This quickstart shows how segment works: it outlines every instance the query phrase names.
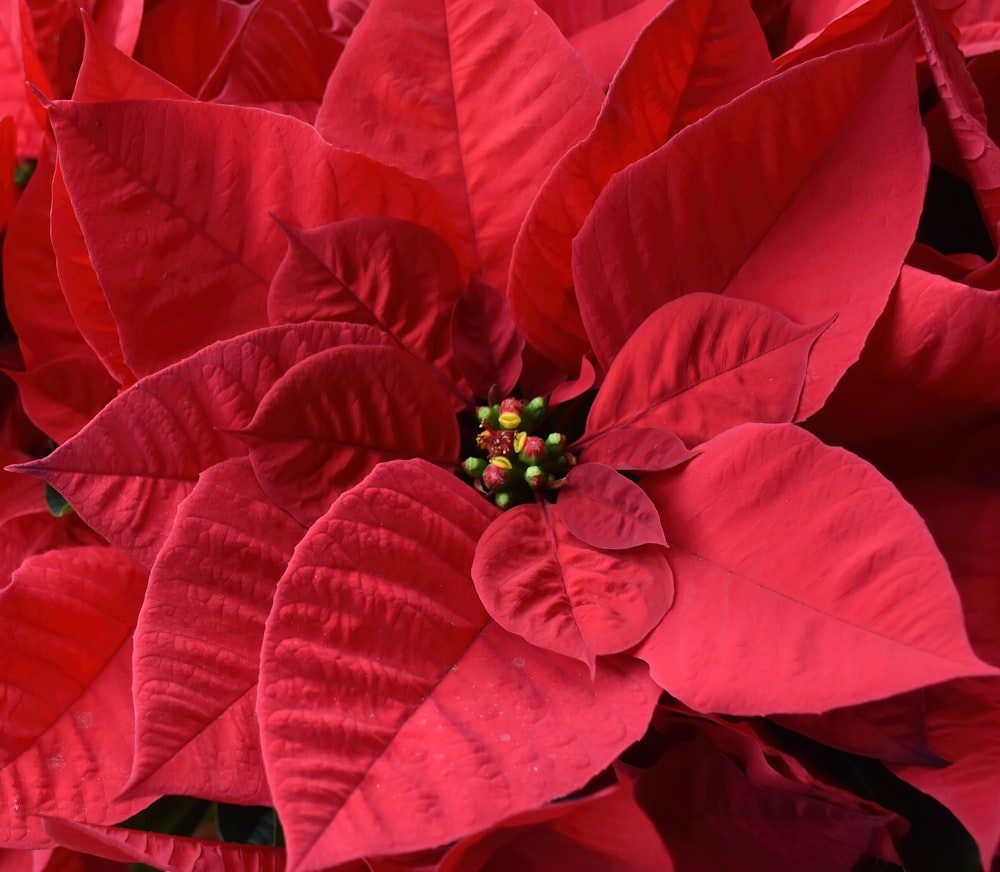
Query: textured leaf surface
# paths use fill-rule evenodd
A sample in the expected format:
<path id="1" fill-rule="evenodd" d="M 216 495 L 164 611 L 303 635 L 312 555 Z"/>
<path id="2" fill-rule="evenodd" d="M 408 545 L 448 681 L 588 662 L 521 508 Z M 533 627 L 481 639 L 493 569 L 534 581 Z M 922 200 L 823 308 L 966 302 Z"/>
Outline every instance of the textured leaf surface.
<path id="1" fill-rule="evenodd" d="M 587 462 L 603 463 L 615 469 L 629 471 L 653 471 L 669 469 L 695 456 L 694 452 L 688 450 L 679 437 L 667 431 L 649 428 L 612 429 L 602 435 L 586 441 L 580 453 L 580 459 Z"/>
<path id="2" fill-rule="evenodd" d="M 578 788 L 646 730 L 656 696 L 640 665 L 623 657 L 602 661 L 594 681 L 579 663 L 536 648 L 494 626 L 482 608 L 470 578 L 474 547 L 496 511 L 471 488 L 425 462 L 414 460 L 381 464 L 364 482 L 341 497 L 300 543 L 277 592 L 263 647 L 259 709 L 268 775 L 288 841 L 291 867 L 305 870 L 320 869 L 361 854 L 401 852 L 445 843 Z"/>
<path id="3" fill-rule="evenodd" d="M 838 317 L 817 343 L 797 416 L 806 417 L 820 407 L 846 368 L 858 357 L 867 334 L 885 305 L 913 234 L 922 204 L 928 159 L 918 114 L 912 71 L 914 48 L 912 35 L 900 34 L 881 42 L 843 51 L 775 76 L 675 136 L 667 145 L 620 173 L 608 186 L 574 244 L 576 292 L 587 331 L 599 361 L 607 368 L 634 330 L 663 303 L 688 293 L 709 292 L 766 303 L 800 324 L 821 324 Z"/>
<path id="4" fill-rule="evenodd" d="M 824 328 L 797 325 L 766 305 L 713 295 L 689 294 L 658 309 L 638 328 L 615 359 L 589 413 L 584 441 L 624 428 L 657 428 L 675 433 L 693 446 L 733 426 L 747 422 L 781 423 L 793 421 L 805 379 L 810 354 Z"/>
<path id="5" fill-rule="evenodd" d="M 738 0 L 675 0 L 667 4 L 639 37 L 612 84 L 593 131 L 561 157 L 534 200 L 515 244 L 508 294 L 516 320 L 530 343 L 570 372 L 590 347 L 573 293 L 572 242 L 612 175 L 658 148 L 681 129 L 769 76 L 773 69 L 762 33 L 748 5 Z"/>
<path id="6" fill-rule="evenodd" d="M 201 471 L 222 460 L 247 453 L 245 445 L 225 433 L 248 425 L 266 391 L 291 365 L 320 350 L 343 343 L 385 341 L 372 327 L 316 323 L 269 328 L 213 345 L 188 359 L 144 379 L 112 401 L 80 434 L 43 459 L 16 469 L 44 478 L 66 497 L 81 516 L 110 541 L 149 567 L 171 528 L 177 504 L 190 492 Z"/>
<path id="7" fill-rule="evenodd" d="M 635 483 L 608 466 L 596 462 L 575 466 L 567 476 L 558 498 L 560 519 L 574 536 L 597 548 L 608 549 L 630 548 L 645 544 L 666 544 L 656 510 L 647 496 Z"/>
<path id="8" fill-rule="evenodd" d="M 422 361 L 437 369 L 448 386 L 459 386 L 463 380 L 452 351 L 451 332 L 452 309 L 464 283 L 454 256 L 441 239 L 416 223 L 376 217 L 345 220 L 314 229 L 301 230 L 285 226 L 289 242 L 288 252 L 272 281 L 268 294 L 268 315 L 271 323 L 331 320 L 376 325 Z"/>
<path id="9" fill-rule="evenodd" d="M 918 515 L 871 466 L 842 450 L 829 448 L 794 426 L 747 425 L 726 432 L 703 446 L 704 452 L 679 471 L 649 477 L 642 483 L 660 511 L 676 582 L 676 598 L 672 608 L 639 651 L 662 686 L 694 709 L 736 714 L 811 713 L 888 696 L 954 677 L 992 674 L 970 649 L 956 594 L 948 569 Z"/>
<path id="10" fill-rule="evenodd" d="M 416 6 L 406 0 L 383 0 L 371 8 L 353 34 L 329 82 L 316 127 L 333 145 L 355 150 L 436 184 L 462 236 L 461 262 L 481 270 L 484 280 L 504 291 L 513 242 L 530 203 L 545 176 L 562 153 L 586 134 L 600 109 L 601 92 L 572 49 L 529 0 L 490 4 L 467 0 L 429 0 Z"/>
<path id="11" fill-rule="evenodd" d="M 260 646 L 275 587 L 304 529 L 267 500 L 256 481 L 247 457 L 221 462 L 202 473 L 190 494 L 178 507 L 173 526 L 152 568 L 148 589 L 134 635 L 133 678 L 136 725 L 136 748 L 130 783 L 132 795 L 196 795 L 222 801 L 246 804 L 268 804 L 271 796 L 264 780 L 255 709 Z M 183 761 L 175 755 L 187 746 L 189 753 Z"/>
<path id="12" fill-rule="evenodd" d="M 359 155 L 330 149 L 311 128 L 288 117 L 246 108 L 169 100 L 55 104 L 49 109 L 64 178 L 96 271 L 118 326 L 126 363 L 140 377 L 174 362 L 215 341 L 266 325 L 266 291 L 283 253 L 282 233 L 271 213 L 296 226 L 318 225 L 352 215 L 376 213 L 419 219 L 433 229 L 443 231 L 430 187 Z M 177 318 L 182 311 L 197 311 L 198 318 Z M 141 246 L 143 257 L 135 257 L 134 247 Z"/>
<path id="13" fill-rule="evenodd" d="M 328 349 L 294 366 L 268 391 L 249 426 L 240 435 L 249 442 L 254 472 L 268 497 L 306 526 L 321 516 L 340 493 L 358 482 L 380 461 L 420 456 L 453 467 L 458 463 L 459 435 L 451 404 L 428 368 L 416 365 L 411 355 L 392 347 L 358 346 Z"/>
<path id="14" fill-rule="evenodd" d="M 26 560 L 0 594 L 0 617 L 5 643 L 0 659 L 0 706 L 5 714 L 1 745 L 0 794 L 4 797 L 0 828 L 0 844 L 30 848 L 50 845 L 37 814 L 49 814 L 73 820 L 108 822 L 130 816 L 140 805 L 112 800 L 129 766 L 131 754 L 131 703 L 129 685 L 130 635 L 146 584 L 144 573 L 132 560 L 109 548 L 91 547 L 53 551 Z"/>
<path id="15" fill-rule="evenodd" d="M 477 546 L 471 575 L 483 604 L 499 625 L 538 646 L 583 661 L 593 670 L 597 655 L 618 653 L 640 642 L 658 622 L 669 607 L 673 596 L 672 574 L 662 549 L 648 544 L 626 550 L 602 551 L 574 537 L 565 524 L 560 502 L 553 506 L 546 504 L 524 505 L 508 511 L 490 525 Z"/>

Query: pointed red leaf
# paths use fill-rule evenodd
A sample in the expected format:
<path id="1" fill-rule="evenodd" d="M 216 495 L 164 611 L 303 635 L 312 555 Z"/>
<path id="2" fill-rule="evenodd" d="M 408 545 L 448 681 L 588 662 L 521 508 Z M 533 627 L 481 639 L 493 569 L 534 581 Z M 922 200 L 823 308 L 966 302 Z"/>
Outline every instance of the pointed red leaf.
<path id="1" fill-rule="evenodd" d="M 762 33 L 748 5 L 740 0 L 672 0 L 643 32 L 613 82 L 595 127 L 584 140 L 566 153 L 546 180 L 532 206 L 515 244 L 508 292 L 514 316 L 529 342 L 570 372 L 590 347 L 572 289 L 571 244 L 612 175 L 658 148 L 679 130 L 768 77 L 773 69 Z"/>
<path id="2" fill-rule="evenodd" d="M 240 435 L 248 441 L 254 471 L 266 495 L 306 527 L 324 513 L 339 494 L 359 481 L 380 461 L 421 456 L 452 467 L 458 464 L 459 434 L 451 404 L 428 368 L 416 365 L 411 355 L 392 347 L 350 346 L 322 351 L 291 368 L 267 393 L 249 426 Z"/>
<path id="3" fill-rule="evenodd" d="M 928 162 L 913 79 L 914 41 L 911 31 L 798 66 L 767 81 L 681 132 L 661 149 L 619 174 L 608 186 L 574 244 L 576 291 L 586 329 L 600 363 L 607 368 L 636 328 L 663 303 L 688 293 L 709 292 L 766 303 L 800 324 L 820 324 L 838 317 L 816 344 L 797 416 L 803 419 L 820 407 L 847 367 L 857 359 L 867 335 L 886 302 L 913 235 L 922 206 Z"/>
<path id="4" fill-rule="evenodd" d="M 433 230 L 445 232 L 430 186 L 360 156 L 328 147 L 311 128 L 288 117 L 237 107 L 168 100 L 99 103 L 56 102 L 49 108 L 64 178 L 96 271 L 118 326 L 126 362 L 140 377 L 176 361 L 215 341 L 266 325 L 266 293 L 284 250 L 282 234 L 270 213 L 302 227 L 371 212 L 418 219 Z M 178 311 L 197 311 L 198 318 L 178 318 Z M 142 246 L 143 257 L 135 257 L 136 245 Z"/>
<path id="5" fill-rule="evenodd" d="M 270 286 L 267 301 L 268 316 L 272 324 L 313 320 L 331 320 L 377 325 L 421 361 L 435 367 L 449 386 L 460 386 L 463 380 L 452 351 L 451 330 L 452 309 L 464 283 L 453 253 L 436 234 L 412 222 L 380 217 L 345 220 L 313 229 L 283 228 L 288 238 L 288 251 Z M 469 399 L 460 400 L 458 409 L 469 405 Z"/>
<path id="6" fill-rule="evenodd" d="M 70 501 L 75 510 L 102 535 L 149 567 L 171 528 L 176 508 L 193 487 L 201 471 L 227 458 L 246 453 L 245 445 L 225 433 L 247 426 L 267 390 L 288 368 L 317 351 L 342 343 L 386 341 L 372 327 L 315 322 L 308 324 L 269 328 L 216 344 L 175 365 L 141 380 L 106 406 L 80 434 L 43 459 L 15 468 L 46 480 Z"/>
<path id="7" fill-rule="evenodd" d="M 472 577 L 481 600 L 497 623 L 535 645 L 583 661 L 593 670 L 597 655 L 618 653 L 639 643 L 659 621 L 670 605 L 673 594 L 672 575 L 662 549 L 651 545 L 616 551 L 599 550 L 574 537 L 566 527 L 560 505 L 537 504 L 515 507 L 493 522 L 482 537 L 476 549 Z"/>
<path id="8" fill-rule="evenodd" d="M 630 428 L 626 429 L 614 429 L 586 441 L 579 455 L 580 460 L 589 463 L 603 463 L 617 470 L 647 472 L 669 469 L 694 457 L 696 452 L 688 450 L 679 437 L 669 431 L 647 428 Z"/>
<path id="9" fill-rule="evenodd" d="M 469 580 L 474 547 L 496 511 L 471 488 L 421 460 L 382 463 L 364 482 L 341 497 L 301 542 L 278 589 L 263 646 L 259 709 L 269 778 L 288 841 L 291 867 L 308 872 L 365 854 L 395 853 L 443 844 L 577 789 L 646 730 L 656 696 L 638 664 L 625 657 L 602 660 L 594 681 L 578 663 L 532 646 L 491 624 Z"/>
<path id="10" fill-rule="evenodd" d="M 0 795 L 4 795 L 4 814 L 0 816 L 0 844 L 34 849 L 50 844 L 37 815 L 44 814 L 104 824 L 123 819 L 141 807 L 141 803 L 112 801 L 130 764 L 132 725 L 129 673 L 130 637 L 145 585 L 145 574 L 134 562 L 107 546 L 56 550 L 26 560 L 8 585 L 0 589 L 0 623 L 5 643 L 0 656 L 0 708 L 4 713 L 4 727 L 0 742 Z"/>
<path id="11" fill-rule="evenodd" d="M 283 849 L 266 846 L 223 843 L 206 839 L 187 838 L 114 826 L 102 826 L 50 817 L 44 820 L 46 833 L 58 843 L 82 852 L 127 863 L 143 864 L 172 872 L 201 872 L 205 870 L 218 870 L 223 872 L 282 872 L 285 868 L 285 853 Z M 359 872 L 359 870 L 338 870 L 338 872 Z"/>
<path id="12" fill-rule="evenodd" d="M 647 477 L 642 483 L 660 511 L 677 589 L 675 604 L 639 650 L 661 686 L 695 709 L 736 714 L 813 713 L 896 694 L 954 677 L 992 674 L 992 669 L 977 659 L 970 648 L 951 575 L 919 516 L 872 467 L 843 450 L 829 448 L 795 426 L 745 425 L 726 432 L 702 446 L 705 451 L 680 470 Z"/>
<path id="13" fill-rule="evenodd" d="M 496 289 L 473 277 L 457 299 L 452 318 L 451 333 L 454 356 L 459 368 L 477 396 L 487 399 L 491 387 L 495 386 L 500 396 L 510 395 L 521 373 L 524 341 L 511 316 L 506 299 Z"/>
<path id="14" fill-rule="evenodd" d="M 113 44 L 94 23 L 89 16 L 84 16 L 85 44 L 83 58 L 73 93 L 74 100 L 93 102 L 131 99 L 191 99 L 183 90 L 132 59 Z"/>
<path id="15" fill-rule="evenodd" d="M 548 805 L 506 820 L 488 832 L 463 840 L 451 848 L 436 868 L 437 872 L 475 872 L 488 868 L 505 868 L 522 872 L 544 872 L 561 868 L 601 870 L 605 872 L 673 871 L 672 863 L 653 825 L 636 803 L 631 785 L 620 783 L 595 794 Z"/>
<path id="16" fill-rule="evenodd" d="M 622 428 L 657 428 L 675 433 L 692 446 L 729 428 L 745 422 L 779 423 L 792 421 L 801 395 L 812 350 L 826 327 L 808 327 L 795 324 L 767 305 L 708 294 L 689 294 L 658 309 L 631 336 L 614 361 L 589 413 L 584 442 Z"/>
<path id="17" fill-rule="evenodd" d="M 597 549 L 624 549 L 646 544 L 666 545 L 657 511 L 643 490 L 632 481 L 608 466 L 598 463 L 585 463 L 571 469 L 558 495 L 559 517 L 571 534 Z"/>
<path id="18" fill-rule="evenodd" d="M 643 0 L 597 24 L 574 33 L 569 41 L 587 65 L 599 83 L 606 86 L 612 79 L 645 27 L 664 7 L 662 0 Z"/>
<path id="19" fill-rule="evenodd" d="M 528 207 L 550 169 L 563 152 L 586 134 L 600 109 L 601 92 L 563 37 L 529 0 L 509 0 L 501 4 L 486 4 L 472 0 L 430 0 L 416 5 L 406 0 L 382 0 L 369 10 L 353 34 L 330 80 L 316 124 L 318 129 L 332 144 L 362 153 L 435 183 L 462 235 L 461 263 L 481 271 L 484 281 L 504 291 L 513 243 Z"/>
<path id="20" fill-rule="evenodd" d="M 194 795 L 243 804 L 268 804 L 271 798 L 264 779 L 255 711 L 260 644 L 276 585 L 304 529 L 266 499 L 254 477 L 248 457 L 226 460 L 205 471 L 187 498 L 178 507 L 173 527 L 156 560 L 134 636 L 134 689 L 137 748 L 129 784 L 129 795 Z M 175 755 L 187 746 L 189 756 L 181 762 Z M 190 750 L 200 752 L 200 762 L 191 759 Z"/>

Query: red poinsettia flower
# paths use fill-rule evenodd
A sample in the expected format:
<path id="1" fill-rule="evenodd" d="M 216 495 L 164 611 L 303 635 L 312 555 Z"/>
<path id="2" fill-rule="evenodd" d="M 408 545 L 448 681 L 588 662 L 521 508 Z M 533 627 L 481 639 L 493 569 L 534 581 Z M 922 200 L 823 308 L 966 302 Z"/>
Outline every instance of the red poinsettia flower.
<path id="1" fill-rule="evenodd" d="M 567 841 L 579 856 L 618 857 L 614 841 L 631 832 L 634 864 L 697 864 L 704 830 L 665 819 L 656 794 L 709 779 L 756 809 L 777 793 L 790 817 L 835 808 L 838 869 L 866 854 L 891 859 L 892 816 L 820 783 L 753 729 L 701 714 L 786 716 L 782 722 L 864 752 L 891 732 L 878 719 L 923 723 L 911 691 L 956 678 L 935 702 L 964 704 L 996 658 L 970 646 L 951 571 L 920 515 L 873 464 L 822 441 L 824 407 L 852 403 L 850 366 L 878 359 L 879 322 L 918 227 L 928 163 L 913 74 L 920 47 L 941 36 L 925 4 L 881 3 L 872 28 L 837 25 L 774 64 L 748 4 L 672 2 L 654 14 L 604 93 L 600 69 L 619 65 L 613 51 L 586 53 L 588 21 L 572 24 L 590 70 L 533 3 L 377 0 L 365 14 L 332 71 L 316 114 L 264 112 L 236 86 L 188 68 L 188 98 L 118 53 L 92 29 L 75 99 L 48 105 L 56 146 L 19 206 L 23 240 L 45 225 L 48 288 L 61 298 L 59 372 L 74 370 L 84 399 L 75 409 L 39 366 L 22 384 L 36 418 L 64 443 L 48 457 L 17 467 L 47 480 L 112 546 L 52 552 L 27 561 L 0 603 L 12 627 L 61 590 L 72 601 L 47 619 L 69 626 L 91 607 L 101 622 L 100 643 L 42 706 L 20 708 L 3 777 L 46 785 L 10 812 L 4 843 L 40 849 L 52 842 L 122 860 L 276 867 L 282 852 L 185 843 L 113 825 L 153 798 L 177 794 L 278 809 L 294 869 L 352 864 L 459 869 L 548 857 Z M 48 331 L 29 293 L 20 294 L 26 363 Z M 116 726 L 91 747 L 85 714 L 110 699 Z M 649 730 L 658 762 L 634 772 L 620 758 Z M 74 809 L 75 773 L 98 770 L 102 791 Z M 938 759 L 920 736 L 892 759 L 906 768 Z M 891 697 L 880 709 L 842 711 L 836 730 L 819 713 Z M 969 812 L 985 856 L 996 831 Z M 907 306 L 915 272 L 906 267 L 895 300 Z M 24 292 L 28 261 L 4 261 Z M 246 82 L 261 59 L 246 36 Z M 664 691 L 689 708 L 657 708 Z M 797 845 L 768 862 L 800 862 Z M 639 32 L 637 12 L 615 32 Z M 717 855 L 739 855 L 736 836 Z"/>

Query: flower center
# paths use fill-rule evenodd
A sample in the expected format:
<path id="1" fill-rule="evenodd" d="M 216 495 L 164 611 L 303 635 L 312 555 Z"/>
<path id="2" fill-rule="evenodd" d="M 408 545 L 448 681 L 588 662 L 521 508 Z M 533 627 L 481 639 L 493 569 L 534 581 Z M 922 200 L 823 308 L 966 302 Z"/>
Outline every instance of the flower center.
<path id="1" fill-rule="evenodd" d="M 543 397 L 537 397 L 527 402 L 509 396 L 498 404 L 478 407 L 476 413 L 481 428 L 475 442 L 483 455 L 467 457 L 463 464 L 466 474 L 474 480 L 476 487 L 491 498 L 500 509 L 530 501 L 536 491 L 554 489 L 577 460 L 566 450 L 567 440 L 564 434 L 551 431 L 544 436 L 538 435 L 548 414 L 548 403 Z"/>

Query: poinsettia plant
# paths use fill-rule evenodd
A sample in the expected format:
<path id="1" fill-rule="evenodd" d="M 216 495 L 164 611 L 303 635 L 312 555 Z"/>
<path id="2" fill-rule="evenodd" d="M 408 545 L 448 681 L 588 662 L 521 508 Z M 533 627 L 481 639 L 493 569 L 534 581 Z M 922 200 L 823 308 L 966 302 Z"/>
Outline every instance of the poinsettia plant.
<path id="1" fill-rule="evenodd" d="M 996 286 L 1000 16 L 987 4 L 908 0 L 841 2 L 470 0 L 197 0 L 90 4 L 21 0 L 3 6 L 4 302 L 10 325 L 4 356 L 0 619 L 9 643 L 0 658 L 0 869 L 118 868 L 127 862 L 174 870 L 776 869 L 988 869 L 1000 843 L 1000 817 L 989 801 L 1000 784 L 997 562 L 1000 314 Z"/>

